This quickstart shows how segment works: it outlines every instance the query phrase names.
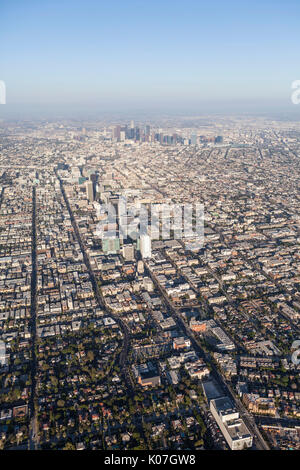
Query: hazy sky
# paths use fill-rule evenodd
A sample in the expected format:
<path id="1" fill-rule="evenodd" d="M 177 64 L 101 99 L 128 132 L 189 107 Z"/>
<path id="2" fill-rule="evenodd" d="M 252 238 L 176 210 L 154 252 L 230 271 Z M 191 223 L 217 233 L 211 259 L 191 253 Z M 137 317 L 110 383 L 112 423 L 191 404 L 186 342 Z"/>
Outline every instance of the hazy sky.
<path id="1" fill-rule="evenodd" d="M 195 0 L 109 0 L 0 0 L 0 79 L 6 82 L 8 104 L 55 102 L 60 105 L 67 103 L 103 103 L 108 106 L 125 105 L 152 106 L 156 104 L 173 106 L 190 105 L 200 102 L 239 102 L 246 101 L 290 104 L 291 82 L 300 78 L 300 26 L 300 0 L 294 0 L 207 1 Z"/>

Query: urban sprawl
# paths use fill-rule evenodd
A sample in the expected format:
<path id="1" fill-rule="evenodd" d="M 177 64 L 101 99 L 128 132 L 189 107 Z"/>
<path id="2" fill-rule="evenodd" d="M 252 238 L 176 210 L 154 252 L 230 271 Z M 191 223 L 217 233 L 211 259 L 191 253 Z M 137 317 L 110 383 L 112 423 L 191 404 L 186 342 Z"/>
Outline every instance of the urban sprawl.
<path id="1" fill-rule="evenodd" d="M 300 134 L 298 123 L 253 117 L 187 117 L 149 122 L 88 121 L 84 122 L 0 122 L 0 449 L 7 449 L 197 450 L 216 449 L 300 449 L 299 366 L 292 347 L 300 337 L 300 216 L 299 212 Z M 159 221 L 156 238 L 150 232 L 133 238 L 121 236 L 119 215 L 112 224 L 101 207 L 109 204 L 116 205 L 120 197 L 125 198 L 131 210 L 130 223 L 142 205 L 204 204 L 204 237 L 201 246 L 194 235 L 179 237 L 170 220 L 170 237 L 161 236 Z M 105 235 L 113 228 L 115 236 L 102 237 L 98 229 L 100 223 Z"/>

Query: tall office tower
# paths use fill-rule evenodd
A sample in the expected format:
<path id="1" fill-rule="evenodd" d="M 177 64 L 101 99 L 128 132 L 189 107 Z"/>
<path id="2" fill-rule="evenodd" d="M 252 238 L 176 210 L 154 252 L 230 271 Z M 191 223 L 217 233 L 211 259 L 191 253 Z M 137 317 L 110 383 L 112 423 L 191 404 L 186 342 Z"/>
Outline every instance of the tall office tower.
<path id="1" fill-rule="evenodd" d="M 94 201 L 94 191 L 93 182 L 91 181 L 87 181 L 86 184 L 86 191 L 87 197 L 90 203 Z"/>
<path id="2" fill-rule="evenodd" d="M 119 125 L 115 127 L 114 130 L 114 138 L 118 140 L 119 142 L 120 138 L 121 126 Z"/>
<path id="3" fill-rule="evenodd" d="M 140 240 L 140 251 L 143 258 L 151 258 L 151 240 L 150 236 L 145 234 L 146 235 L 141 235 Z"/>
<path id="4" fill-rule="evenodd" d="M 191 134 L 191 145 L 197 145 L 197 137 L 194 133 L 192 136 Z"/>
<path id="5" fill-rule="evenodd" d="M 150 125 L 146 125 L 145 135 L 146 134 L 148 137 L 150 134 Z"/>
<path id="6" fill-rule="evenodd" d="M 125 141 L 125 137 L 126 137 L 125 131 L 121 131 L 120 134 L 120 139 L 121 143 L 123 141 Z"/>
<path id="7" fill-rule="evenodd" d="M 129 133 L 131 139 L 134 139 L 135 137 L 135 132 L 134 121 L 132 120 L 130 124 L 130 128 Z"/>

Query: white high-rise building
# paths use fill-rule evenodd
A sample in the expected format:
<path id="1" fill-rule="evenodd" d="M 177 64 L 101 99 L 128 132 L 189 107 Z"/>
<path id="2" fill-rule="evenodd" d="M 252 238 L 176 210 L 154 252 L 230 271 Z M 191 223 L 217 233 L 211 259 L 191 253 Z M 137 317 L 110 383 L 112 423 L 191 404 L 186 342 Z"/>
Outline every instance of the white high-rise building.
<path id="1" fill-rule="evenodd" d="M 241 418 L 237 409 L 228 397 L 222 397 L 210 400 L 210 410 L 225 438 L 231 450 L 240 450 L 252 447 L 253 438 L 250 432 Z"/>
<path id="2" fill-rule="evenodd" d="M 0 343 L 0 367 L 6 365 L 6 347 L 4 341 L 1 340 Z"/>
<path id="3" fill-rule="evenodd" d="M 151 239 L 149 235 L 143 234 L 145 235 L 141 235 L 140 240 L 140 251 L 143 258 L 151 258 Z"/>
<path id="4" fill-rule="evenodd" d="M 143 274 L 144 272 L 144 265 L 143 261 L 139 260 L 137 264 L 137 270 L 139 274 Z"/>

